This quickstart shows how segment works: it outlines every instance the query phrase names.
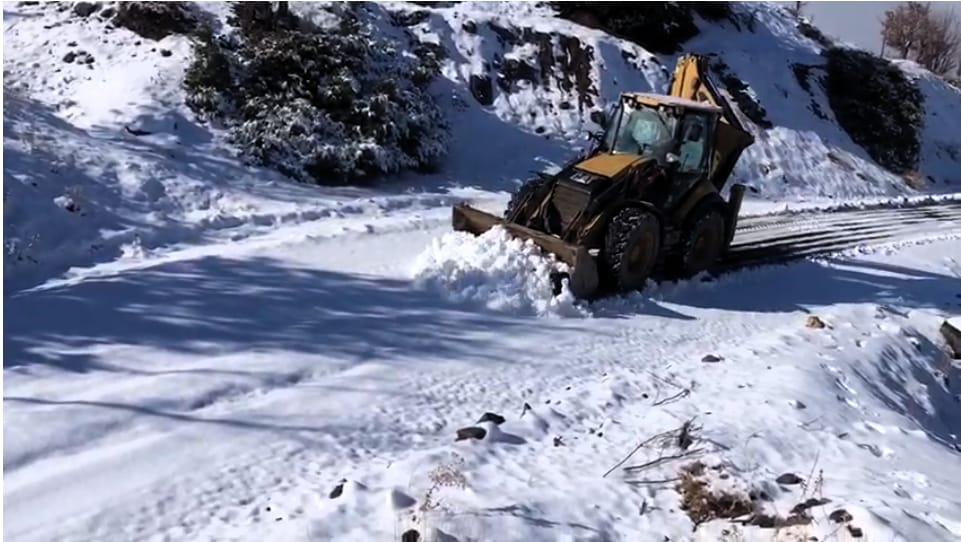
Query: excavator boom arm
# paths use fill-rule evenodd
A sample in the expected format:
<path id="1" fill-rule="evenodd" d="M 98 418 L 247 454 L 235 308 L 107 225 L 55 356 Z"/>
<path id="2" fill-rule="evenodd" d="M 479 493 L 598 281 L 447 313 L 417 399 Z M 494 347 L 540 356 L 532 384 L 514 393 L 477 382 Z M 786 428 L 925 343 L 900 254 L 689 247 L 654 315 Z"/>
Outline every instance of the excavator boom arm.
<path id="1" fill-rule="evenodd" d="M 748 127 L 747 122 L 729 95 L 717 86 L 710 75 L 707 58 L 694 54 L 687 54 L 678 59 L 670 86 L 669 95 L 712 104 L 722 109 L 721 121 L 717 128 L 711 174 L 711 182 L 720 190 L 725 184 L 742 152 L 755 141 Z"/>

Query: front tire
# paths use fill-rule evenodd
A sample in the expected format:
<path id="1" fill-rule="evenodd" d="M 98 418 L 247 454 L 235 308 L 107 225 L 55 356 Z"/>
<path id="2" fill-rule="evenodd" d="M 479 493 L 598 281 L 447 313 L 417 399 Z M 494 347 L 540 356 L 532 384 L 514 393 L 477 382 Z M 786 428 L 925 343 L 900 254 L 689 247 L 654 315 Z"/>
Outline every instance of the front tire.
<path id="1" fill-rule="evenodd" d="M 725 249 L 727 233 L 727 225 L 721 208 L 718 204 L 705 207 L 701 212 L 693 216 L 689 226 L 685 228 L 680 245 L 680 249 L 675 267 L 681 278 L 689 278 L 709 269 L 718 261 Z"/>
<path id="2" fill-rule="evenodd" d="M 608 226 L 605 241 L 604 259 L 615 286 L 620 291 L 634 291 L 641 290 L 655 268 L 660 250 L 661 241 L 660 220 L 653 214 L 643 209 L 635 208 L 628 208 L 620 211 L 613 217 Z"/>

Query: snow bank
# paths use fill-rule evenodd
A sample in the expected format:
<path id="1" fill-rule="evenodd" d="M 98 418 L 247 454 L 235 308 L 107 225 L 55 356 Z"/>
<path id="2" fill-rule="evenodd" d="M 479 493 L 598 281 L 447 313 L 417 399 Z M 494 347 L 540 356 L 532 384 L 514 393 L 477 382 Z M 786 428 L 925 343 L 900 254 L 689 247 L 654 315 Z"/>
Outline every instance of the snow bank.
<path id="1" fill-rule="evenodd" d="M 522 241 L 511 236 L 503 228 L 495 227 L 478 237 L 462 232 L 449 233 L 434 240 L 428 248 L 416 258 L 413 273 L 416 283 L 422 287 L 435 289 L 457 303 L 477 303 L 492 310 L 543 316 L 568 317 L 587 317 L 590 313 L 584 306 L 576 301 L 566 285 L 559 296 L 552 296 L 551 273 L 569 271 L 568 265 L 547 257 L 532 241 Z"/>

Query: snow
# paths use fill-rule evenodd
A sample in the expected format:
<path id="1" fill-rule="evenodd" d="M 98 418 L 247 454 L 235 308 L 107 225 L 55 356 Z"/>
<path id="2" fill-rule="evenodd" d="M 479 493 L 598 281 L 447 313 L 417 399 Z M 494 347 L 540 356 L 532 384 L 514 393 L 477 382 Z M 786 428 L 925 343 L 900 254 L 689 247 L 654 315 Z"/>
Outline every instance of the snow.
<path id="1" fill-rule="evenodd" d="M 473 302 L 492 310 L 521 314 L 568 316 L 584 316 L 590 314 L 587 309 L 576 302 L 565 281 L 563 291 L 557 296 L 552 295 L 551 273 L 569 272 L 568 266 L 543 253 L 532 241 L 522 241 L 513 237 L 504 228 L 496 227 L 477 237 L 463 232 L 449 233 L 437 239 L 415 260 L 413 274 L 416 282 L 425 287 L 432 288 L 458 303 Z"/>
<path id="2" fill-rule="evenodd" d="M 776 536 L 827 539 L 847 530 L 826 517 L 843 508 L 868 540 L 945 541 L 961 538 L 960 366 L 943 353 L 937 329 L 945 319 L 961 317 L 961 245 L 957 228 L 909 228 L 887 244 L 702 280 L 663 285 L 586 305 L 548 294 L 554 261 L 496 229 L 476 239 L 450 231 L 450 206 L 460 200 L 499 213 L 512 189 L 534 169 L 557 166 L 580 148 L 579 132 L 592 123 L 560 103 L 578 99 L 569 91 L 523 85 L 480 108 L 464 85 L 493 56 L 525 58 L 531 50 L 500 43 L 487 21 L 577 38 L 595 50 L 590 79 L 607 102 L 623 90 L 662 91 L 668 79 L 653 55 L 634 45 L 556 18 L 537 3 L 467 3 L 430 10 L 430 19 L 416 27 L 452 51 L 439 86 L 455 128 L 449 162 L 436 174 L 406 176 L 379 187 L 335 189 L 298 185 L 270 171 L 244 166 L 215 129 L 195 123 L 183 107 L 178 81 L 189 48 L 181 36 L 152 43 L 92 19 L 70 19 L 56 7 L 4 5 L 4 301 L 8 316 L 4 330 L 4 537 L 13 540 L 390 540 L 415 527 L 429 540 L 772 540 L 775 530 L 717 520 L 694 528 L 674 487 L 682 466 L 701 460 L 713 487 L 765 492 L 764 510 L 782 515 L 810 497 L 831 500 L 810 510 L 814 523 L 779 530 Z M 757 4 L 758 34 L 742 35 L 729 28 L 710 28 L 690 45 L 704 51 L 723 43 L 724 59 L 760 96 L 773 123 L 737 170 L 740 179 L 759 190 L 745 204 L 745 214 L 889 206 L 956 198 L 940 180 L 919 193 L 877 167 L 830 121 L 810 115 L 800 95 L 792 75 L 773 69 L 785 60 L 814 61 L 818 50 L 773 6 Z M 927 101 L 923 166 L 937 178 L 958 171 L 945 147 L 960 140 L 949 122 L 958 97 L 917 71 Z M 668 437 L 634 448 L 660 433 L 673 435 L 691 419 L 693 445 L 683 449 Z M 94 55 L 92 69 L 60 61 L 71 47 Z M 486 430 L 484 439 L 454 442 L 456 429 L 477 425 Z M 502 414 L 505 423 L 477 422 L 485 411 Z M 777 484 L 784 473 L 799 475 L 805 484 Z M 477 21 L 477 35 L 461 30 L 467 19 Z M 809 316 L 821 318 L 825 328 L 805 327 Z M 400 2 L 376 9 L 420 9 Z M 203 8 L 223 18 L 223 3 Z M 154 132 L 135 137 L 125 127 Z"/>

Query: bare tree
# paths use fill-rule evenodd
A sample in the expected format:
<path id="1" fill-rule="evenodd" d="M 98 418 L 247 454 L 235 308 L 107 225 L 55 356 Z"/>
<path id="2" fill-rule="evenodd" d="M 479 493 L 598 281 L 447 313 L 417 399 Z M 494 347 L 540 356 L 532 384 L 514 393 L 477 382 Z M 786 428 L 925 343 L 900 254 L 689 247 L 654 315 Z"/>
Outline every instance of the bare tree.
<path id="1" fill-rule="evenodd" d="M 955 12 L 951 10 L 932 14 L 928 17 L 922 30 L 922 34 L 918 41 L 917 62 L 935 73 L 942 74 L 947 74 L 958 67 L 958 58 L 961 53 L 961 24 Z"/>
<path id="2" fill-rule="evenodd" d="M 959 68 L 961 53 L 961 23 L 955 11 L 932 11 L 930 3 L 908 2 L 886 12 L 882 21 L 882 52 L 886 46 L 892 47 L 901 58 L 912 59 L 933 72 L 940 74 L 946 74 Z"/>
<path id="3" fill-rule="evenodd" d="M 791 14 L 796 18 L 800 18 L 802 15 L 802 9 L 810 2 L 802 1 L 794 1 L 788 9 Z"/>
<path id="4" fill-rule="evenodd" d="M 922 34 L 931 11 L 929 3 L 907 2 L 885 12 L 881 32 L 883 44 L 891 46 L 901 58 L 908 58 L 915 52 L 918 46 L 918 41 Z"/>

